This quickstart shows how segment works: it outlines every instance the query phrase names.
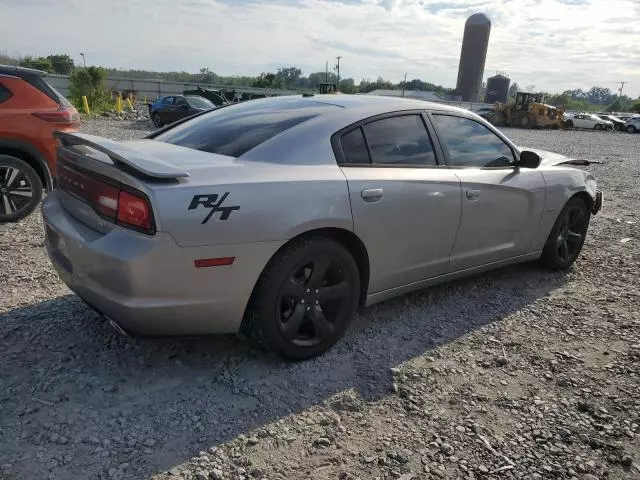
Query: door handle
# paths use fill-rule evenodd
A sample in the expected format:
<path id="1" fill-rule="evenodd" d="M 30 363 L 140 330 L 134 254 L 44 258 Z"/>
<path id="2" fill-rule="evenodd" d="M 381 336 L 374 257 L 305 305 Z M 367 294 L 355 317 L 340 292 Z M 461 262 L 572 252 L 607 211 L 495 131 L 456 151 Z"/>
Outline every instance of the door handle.
<path id="1" fill-rule="evenodd" d="M 477 200 L 480 196 L 480 190 L 467 190 L 466 192 L 466 196 L 469 200 L 473 201 Z"/>
<path id="2" fill-rule="evenodd" d="M 361 195 L 362 199 L 366 202 L 375 202 L 379 200 L 383 195 L 383 190 L 382 188 L 378 188 L 376 189 L 366 189 L 361 191 Z"/>

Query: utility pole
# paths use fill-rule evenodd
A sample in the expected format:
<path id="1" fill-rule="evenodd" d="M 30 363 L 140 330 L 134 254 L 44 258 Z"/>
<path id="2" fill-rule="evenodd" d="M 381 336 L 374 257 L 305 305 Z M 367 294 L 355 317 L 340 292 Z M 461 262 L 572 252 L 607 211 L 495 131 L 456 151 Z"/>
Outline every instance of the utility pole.
<path id="1" fill-rule="evenodd" d="M 631 83 L 629 82 L 623 81 L 619 83 L 621 84 L 621 86 L 619 90 L 619 94 L 620 100 L 621 100 L 623 89 L 625 84 Z"/>
<path id="2" fill-rule="evenodd" d="M 85 69 L 86 67 L 86 62 L 85 55 L 84 53 L 80 53 L 80 54 L 83 59 L 83 63 Z"/>
<path id="3" fill-rule="evenodd" d="M 405 73 L 404 78 L 402 93 L 402 97 L 406 96 L 405 95 L 405 89 L 406 83 L 407 73 Z"/>
<path id="4" fill-rule="evenodd" d="M 337 56 L 336 58 L 337 62 L 336 67 L 335 67 L 337 71 L 337 83 L 336 90 L 339 89 L 340 77 L 340 59 L 342 58 L 341 56 Z"/>
<path id="5" fill-rule="evenodd" d="M 325 83 L 328 83 L 328 61 L 326 61 L 325 70 Z"/>

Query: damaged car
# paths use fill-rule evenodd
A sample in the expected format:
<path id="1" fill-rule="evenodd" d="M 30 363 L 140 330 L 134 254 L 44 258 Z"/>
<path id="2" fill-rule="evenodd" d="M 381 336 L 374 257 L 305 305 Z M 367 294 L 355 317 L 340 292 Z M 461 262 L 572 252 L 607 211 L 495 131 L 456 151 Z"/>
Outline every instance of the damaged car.
<path id="1" fill-rule="evenodd" d="M 119 141 L 83 134 L 57 133 L 59 162 L 57 189 L 45 199 L 42 211 L 46 233 L 45 248 L 59 275 L 70 288 L 121 331 L 131 334 L 170 335 L 242 332 L 287 358 L 306 359 L 325 352 L 343 336 L 358 309 L 425 287 L 512 264 L 536 260 L 551 269 L 567 269 L 576 261 L 585 241 L 591 217 L 602 208 L 602 195 L 591 172 L 576 167 L 590 162 L 517 146 L 480 116 L 463 109 L 408 99 L 365 96 L 316 95 L 269 98 L 225 106 L 166 127 L 141 140 Z"/>

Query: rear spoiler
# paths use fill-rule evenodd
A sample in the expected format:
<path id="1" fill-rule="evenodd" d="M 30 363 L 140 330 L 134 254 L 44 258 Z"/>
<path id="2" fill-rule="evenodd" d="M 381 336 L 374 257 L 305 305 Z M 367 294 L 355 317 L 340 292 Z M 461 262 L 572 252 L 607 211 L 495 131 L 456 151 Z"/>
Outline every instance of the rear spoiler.
<path id="1" fill-rule="evenodd" d="M 55 131 L 53 134 L 61 143 L 63 147 L 68 147 L 78 145 L 83 145 L 105 154 L 116 164 L 121 164 L 133 169 L 149 177 L 163 179 L 170 179 L 190 176 L 189 172 L 175 167 L 166 163 L 154 156 L 128 147 L 122 143 L 102 137 L 86 134 Z"/>

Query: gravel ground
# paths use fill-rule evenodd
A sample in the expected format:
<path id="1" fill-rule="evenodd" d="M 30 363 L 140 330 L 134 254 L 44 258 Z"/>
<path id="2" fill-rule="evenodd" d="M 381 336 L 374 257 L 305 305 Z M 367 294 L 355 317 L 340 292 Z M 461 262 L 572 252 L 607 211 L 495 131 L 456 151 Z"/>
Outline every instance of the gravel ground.
<path id="1" fill-rule="evenodd" d="M 638 200 L 640 135 L 592 132 L 511 131 L 507 133 L 520 144 L 607 162 L 591 167 L 605 193 L 605 210 L 595 217 L 582 255 L 571 272 L 551 273 L 532 265 L 512 267 L 416 293 L 366 309 L 357 319 L 344 340 L 322 357 L 302 363 L 287 363 L 236 338 L 130 339 L 117 335 L 62 284 L 51 267 L 42 246 L 42 224 L 38 214 L 18 224 L 0 225 L 0 478 L 5 479 L 312 479 L 436 479 L 551 478 L 568 479 L 640 478 L 640 353 Z M 141 137 L 152 126 L 147 122 L 128 122 L 99 118 L 84 123 L 85 132 L 117 138 Z"/>

